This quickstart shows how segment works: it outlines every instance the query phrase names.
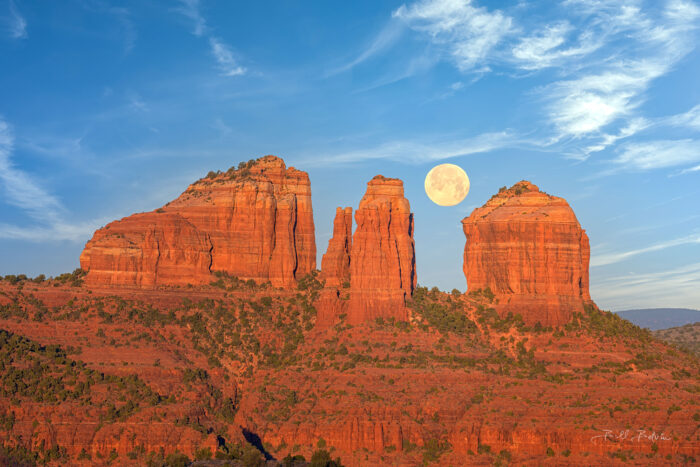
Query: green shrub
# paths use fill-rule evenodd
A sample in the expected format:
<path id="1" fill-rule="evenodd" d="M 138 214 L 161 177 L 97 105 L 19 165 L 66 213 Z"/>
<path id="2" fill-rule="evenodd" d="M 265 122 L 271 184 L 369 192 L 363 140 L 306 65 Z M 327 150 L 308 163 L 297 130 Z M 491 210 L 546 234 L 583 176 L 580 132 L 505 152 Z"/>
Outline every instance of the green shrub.
<path id="1" fill-rule="evenodd" d="M 308 467 L 343 467 L 339 458 L 334 460 L 331 457 L 329 452 L 324 449 L 319 449 L 313 453 Z"/>

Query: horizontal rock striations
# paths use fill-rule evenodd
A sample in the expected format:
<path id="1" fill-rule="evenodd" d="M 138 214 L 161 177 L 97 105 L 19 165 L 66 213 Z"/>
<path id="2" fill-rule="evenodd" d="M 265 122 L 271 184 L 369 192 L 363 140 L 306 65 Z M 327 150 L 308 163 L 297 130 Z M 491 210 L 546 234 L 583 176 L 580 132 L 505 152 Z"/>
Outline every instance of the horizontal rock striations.
<path id="1" fill-rule="evenodd" d="M 193 184 L 175 200 L 153 212 L 131 216 L 97 231 L 81 255 L 81 267 L 87 271 L 87 284 L 138 286 L 197 284 L 208 283 L 211 271 L 222 271 L 242 279 L 252 279 L 260 282 L 269 281 L 276 286 L 289 286 L 302 276 L 314 270 L 316 253 L 310 184 L 307 173 L 286 166 L 282 159 L 274 156 L 266 156 L 223 172 L 212 173 Z"/>
<path id="2" fill-rule="evenodd" d="M 588 272 L 590 252 L 588 238 L 569 205 L 564 199 L 548 195 L 529 182 L 523 180 L 509 189 L 504 188 L 484 205 L 462 221 L 464 232 L 467 238 L 464 254 L 464 271 L 470 293 L 489 288 L 498 298 L 497 309 L 504 313 L 520 314 L 526 323 L 556 326 L 569 321 L 575 311 L 582 311 L 584 303 L 590 302 Z"/>
<path id="3" fill-rule="evenodd" d="M 137 214 L 109 224 L 96 232 L 85 248 L 80 257 L 81 268 L 89 272 L 87 277 L 92 284 L 109 285 L 131 285 L 141 287 L 150 287 L 164 283 L 175 285 L 208 282 L 210 274 L 212 244 L 207 235 L 197 230 L 195 226 L 177 213 L 161 213 L 151 212 Z"/>

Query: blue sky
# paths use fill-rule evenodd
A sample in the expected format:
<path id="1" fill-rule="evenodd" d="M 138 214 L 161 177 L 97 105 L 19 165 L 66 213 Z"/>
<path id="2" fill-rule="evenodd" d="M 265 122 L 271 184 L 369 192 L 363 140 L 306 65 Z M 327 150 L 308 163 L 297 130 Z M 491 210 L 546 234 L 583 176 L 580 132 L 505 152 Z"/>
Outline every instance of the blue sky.
<path id="1" fill-rule="evenodd" d="M 276 154 L 311 175 L 319 257 L 326 250 L 336 206 L 357 206 L 369 179 L 378 174 L 403 178 L 414 213 L 419 283 L 449 290 L 467 288 L 461 268 L 464 242 L 460 221 L 501 187 L 526 179 L 569 201 L 592 241 L 591 294 L 601 307 L 615 310 L 639 307 L 700 307 L 700 52 L 697 48 L 700 4 L 689 0 L 566 0 L 562 2 L 449 0 L 328 2 L 324 1 L 134 1 L 68 0 L 61 2 L 0 0 L 0 273 L 56 274 L 77 268 L 79 252 L 96 227 L 134 212 L 152 210 L 177 196 L 191 182 L 209 172 L 266 154 Z M 422 187 L 425 174 L 438 162 L 458 163 L 471 176 L 471 194 L 455 207 L 438 207 L 427 198 Z"/>

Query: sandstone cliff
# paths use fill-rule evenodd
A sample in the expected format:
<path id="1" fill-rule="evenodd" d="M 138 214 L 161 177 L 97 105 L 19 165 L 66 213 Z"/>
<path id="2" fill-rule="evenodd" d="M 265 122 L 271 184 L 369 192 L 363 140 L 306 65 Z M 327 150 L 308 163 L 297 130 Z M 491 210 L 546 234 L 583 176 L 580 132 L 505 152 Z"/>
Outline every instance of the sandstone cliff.
<path id="1" fill-rule="evenodd" d="M 85 248 L 80 258 L 81 268 L 89 272 L 88 277 L 90 283 L 105 285 L 131 285 L 143 287 L 151 287 L 161 283 L 176 285 L 185 285 L 189 283 L 201 283 L 209 281 L 212 247 L 208 236 L 198 230 L 189 222 L 177 213 L 162 213 L 153 212 L 136 214 L 121 220 L 113 222 L 96 232 Z"/>
<path id="2" fill-rule="evenodd" d="M 566 200 L 539 191 L 538 187 L 525 180 L 508 189 L 503 189 L 461 222 L 467 239 L 464 254 L 464 271 L 470 292 L 489 288 L 498 298 L 497 309 L 504 313 L 520 314 L 527 323 L 533 324 L 539 321 L 542 325 L 559 325 L 569 321 L 574 311 L 583 311 L 583 304 L 590 301 L 588 286 L 589 247 L 588 238 Z"/>
<path id="3" fill-rule="evenodd" d="M 141 286 L 195 284 L 208 283 L 211 271 L 222 271 L 242 279 L 252 279 L 260 282 L 269 281 L 276 286 L 286 286 L 315 269 L 316 250 L 310 186 L 308 174 L 285 165 L 282 159 L 274 156 L 266 156 L 223 172 L 212 173 L 193 184 L 178 198 L 152 213 L 138 214 L 115 222 L 96 232 L 81 255 L 81 267 L 87 271 L 87 284 Z"/>
<path id="4" fill-rule="evenodd" d="M 404 196 L 403 181 L 376 175 L 367 185 L 367 190 L 355 212 L 356 230 L 352 236 L 351 208 L 337 209 L 334 224 L 334 232 L 327 251 L 322 260 L 322 276 L 326 282 L 326 287 L 317 303 L 319 311 L 317 324 L 323 327 L 332 323 L 340 315 L 347 315 L 348 323 L 355 324 L 374 320 L 379 317 L 406 320 L 408 316 L 406 301 L 412 294 L 416 284 L 415 253 L 413 235 L 413 218 L 408 200 Z"/>
<path id="5" fill-rule="evenodd" d="M 407 318 L 405 299 L 411 296 L 416 285 L 415 253 L 413 235 L 413 218 L 408 200 L 404 196 L 402 180 L 388 178 L 378 175 L 371 180 L 355 214 L 356 228 L 352 242 L 350 270 L 350 295 L 348 315 L 350 323 L 372 320 L 378 317 L 393 317 L 403 320 Z"/>

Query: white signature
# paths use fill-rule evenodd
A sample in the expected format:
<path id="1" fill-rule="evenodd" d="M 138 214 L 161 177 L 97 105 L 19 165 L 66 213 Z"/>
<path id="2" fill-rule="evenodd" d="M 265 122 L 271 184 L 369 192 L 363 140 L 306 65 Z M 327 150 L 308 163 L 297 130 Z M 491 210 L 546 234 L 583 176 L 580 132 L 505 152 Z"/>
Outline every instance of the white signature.
<path id="1" fill-rule="evenodd" d="M 649 432 L 649 431 L 640 429 L 636 430 L 630 430 L 628 429 L 616 431 L 607 429 L 602 429 L 603 433 L 595 436 L 591 437 L 591 442 L 595 443 L 598 440 L 615 442 L 628 440 L 634 442 L 640 442 L 644 441 L 651 442 L 672 440 L 665 432 L 658 433 L 654 431 Z"/>

